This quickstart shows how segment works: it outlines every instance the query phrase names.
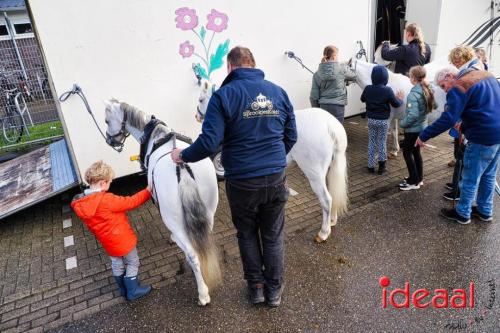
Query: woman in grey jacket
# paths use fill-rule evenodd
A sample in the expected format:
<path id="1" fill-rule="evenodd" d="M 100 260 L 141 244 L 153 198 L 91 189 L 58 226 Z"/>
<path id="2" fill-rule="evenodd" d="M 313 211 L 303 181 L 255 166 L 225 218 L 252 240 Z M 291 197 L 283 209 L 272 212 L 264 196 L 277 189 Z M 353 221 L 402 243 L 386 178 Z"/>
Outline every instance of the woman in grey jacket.
<path id="1" fill-rule="evenodd" d="M 404 139 L 402 144 L 403 148 L 403 155 L 408 169 L 409 177 L 404 179 L 400 185 L 400 189 L 405 191 L 409 190 L 418 189 L 423 185 L 423 164 L 419 146 L 415 147 L 415 143 L 420 133 L 427 126 L 427 115 L 434 107 L 434 96 L 429 84 L 425 81 L 426 71 L 423 66 L 415 66 L 410 69 L 410 81 L 414 86 L 408 95 L 405 116 L 400 122 L 400 127 L 404 129 Z"/>
<path id="2" fill-rule="evenodd" d="M 354 71 L 349 68 L 346 64 L 342 64 L 338 62 L 338 55 L 339 51 L 337 47 L 331 45 L 324 48 L 323 57 L 317 71 L 313 76 L 312 86 L 310 96 L 311 107 L 319 107 L 327 111 L 338 119 L 342 124 L 344 120 L 345 106 L 347 104 L 347 95 L 346 82 L 356 80 L 356 75 Z"/>

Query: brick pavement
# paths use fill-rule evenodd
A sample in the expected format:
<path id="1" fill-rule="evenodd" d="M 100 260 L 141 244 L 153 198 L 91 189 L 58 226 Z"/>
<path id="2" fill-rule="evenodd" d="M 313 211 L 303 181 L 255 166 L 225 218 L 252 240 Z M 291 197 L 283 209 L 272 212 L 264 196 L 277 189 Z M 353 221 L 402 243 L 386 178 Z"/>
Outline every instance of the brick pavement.
<path id="1" fill-rule="evenodd" d="M 69 209 L 68 202 L 76 190 L 44 202 L 0 221 L 0 332 L 42 332 L 85 317 L 125 300 L 119 296 L 111 275 L 109 259 L 97 241 Z M 157 209 L 149 202 L 139 209 L 130 213 L 129 217 L 139 237 L 138 251 L 141 258 L 140 279 L 146 283 L 151 283 L 156 288 L 165 287 L 191 274 L 182 253 L 169 239 L 170 234 L 161 221 Z M 407 171 L 402 156 L 388 162 L 389 173 L 381 176 L 366 173 L 366 156 L 367 134 L 366 120 L 356 117 L 347 120 L 345 124 L 349 140 L 348 155 L 350 211 L 399 192 L 396 186 Z M 295 164 L 288 169 L 288 183 L 299 194 L 290 198 L 286 210 L 286 235 L 290 236 L 298 232 L 311 233 L 311 241 L 321 224 L 321 211 L 318 200 L 311 191 L 306 179 Z M 239 256 L 234 229 L 232 225 L 223 183 L 219 183 L 220 199 L 215 221 L 215 234 L 223 261 Z M 453 170 L 445 165 L 452 157 L 451 139 L 444 134 L 430 142 L 436 148 L 423 150 L 425 180 L 447 179 Z M 133 176 L 115 182 L 110 190 L 119 194 L 130 194 L 145 186 L 143 177 Z M 76 268 L 67 269 L 67 258 L 76 257 Z M 349 220 L 350 213 L 338 222 Z M 71 235 L 75 245 L 65 246 L 65 242 L 70 245 Z M 193 303 L 197 292 L 193 290 Z"/>

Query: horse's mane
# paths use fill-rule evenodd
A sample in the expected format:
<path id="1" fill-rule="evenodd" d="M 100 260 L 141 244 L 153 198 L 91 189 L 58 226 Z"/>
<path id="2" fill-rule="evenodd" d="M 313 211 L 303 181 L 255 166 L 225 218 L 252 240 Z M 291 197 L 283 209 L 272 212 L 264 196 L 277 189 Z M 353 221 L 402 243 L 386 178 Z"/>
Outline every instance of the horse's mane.
<path id="1" fill-rule="evenodd" d="M 124 102 L 121 102 L 120 105 L 122 109 L 127 116 L 128 121 L 131 126 L 138 129 L 142 131 L 145 127 L 150 118 L 150 116 L 136 107 Z"/>

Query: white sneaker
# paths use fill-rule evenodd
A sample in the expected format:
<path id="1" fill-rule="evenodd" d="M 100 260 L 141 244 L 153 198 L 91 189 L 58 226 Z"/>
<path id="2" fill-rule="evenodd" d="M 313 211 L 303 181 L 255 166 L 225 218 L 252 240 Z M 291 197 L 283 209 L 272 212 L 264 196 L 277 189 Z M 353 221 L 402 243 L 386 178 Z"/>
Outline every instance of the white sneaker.
<path id="1" fill-rule="evenodd" d="M 406 191 L 415 190 L 420 188 L 420 184 L 413 185 L 409 184 L 404 185 L 406 186 L 401 186 L 399 189 L 403 191 Z"/>

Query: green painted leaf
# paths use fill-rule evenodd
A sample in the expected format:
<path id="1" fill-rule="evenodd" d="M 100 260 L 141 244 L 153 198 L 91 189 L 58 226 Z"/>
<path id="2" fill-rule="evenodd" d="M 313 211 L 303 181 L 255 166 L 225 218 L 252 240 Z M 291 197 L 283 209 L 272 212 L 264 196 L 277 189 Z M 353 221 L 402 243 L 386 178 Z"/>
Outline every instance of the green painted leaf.
<path id="1" fill-rule="evenodd" d="M 206 30 L 204 26 L 202 26 L 200 30 L 200 35 L 202 43 L 203 42 L 205 38 L 206 32 Z"/>
<path id="2" fill-rule="evenodd" d="M 223 43 L 219 44 L 217 48 L 215 53 L 210 56 L 210 62 L 209 75 L 215 70 L 221 67 L 224 63 L 224 58 L 227 54 L 229 51 L 229 44 L 230 40 L 228 39 Z"/>
<path id="3" fill-rule="evenodd" d="M 197 68 L 198 74 L 203 78 L 207 80 L 209 80 L 209 77 L 204 67 L 203 68 L 199 62 L 196 66 Z"/>

